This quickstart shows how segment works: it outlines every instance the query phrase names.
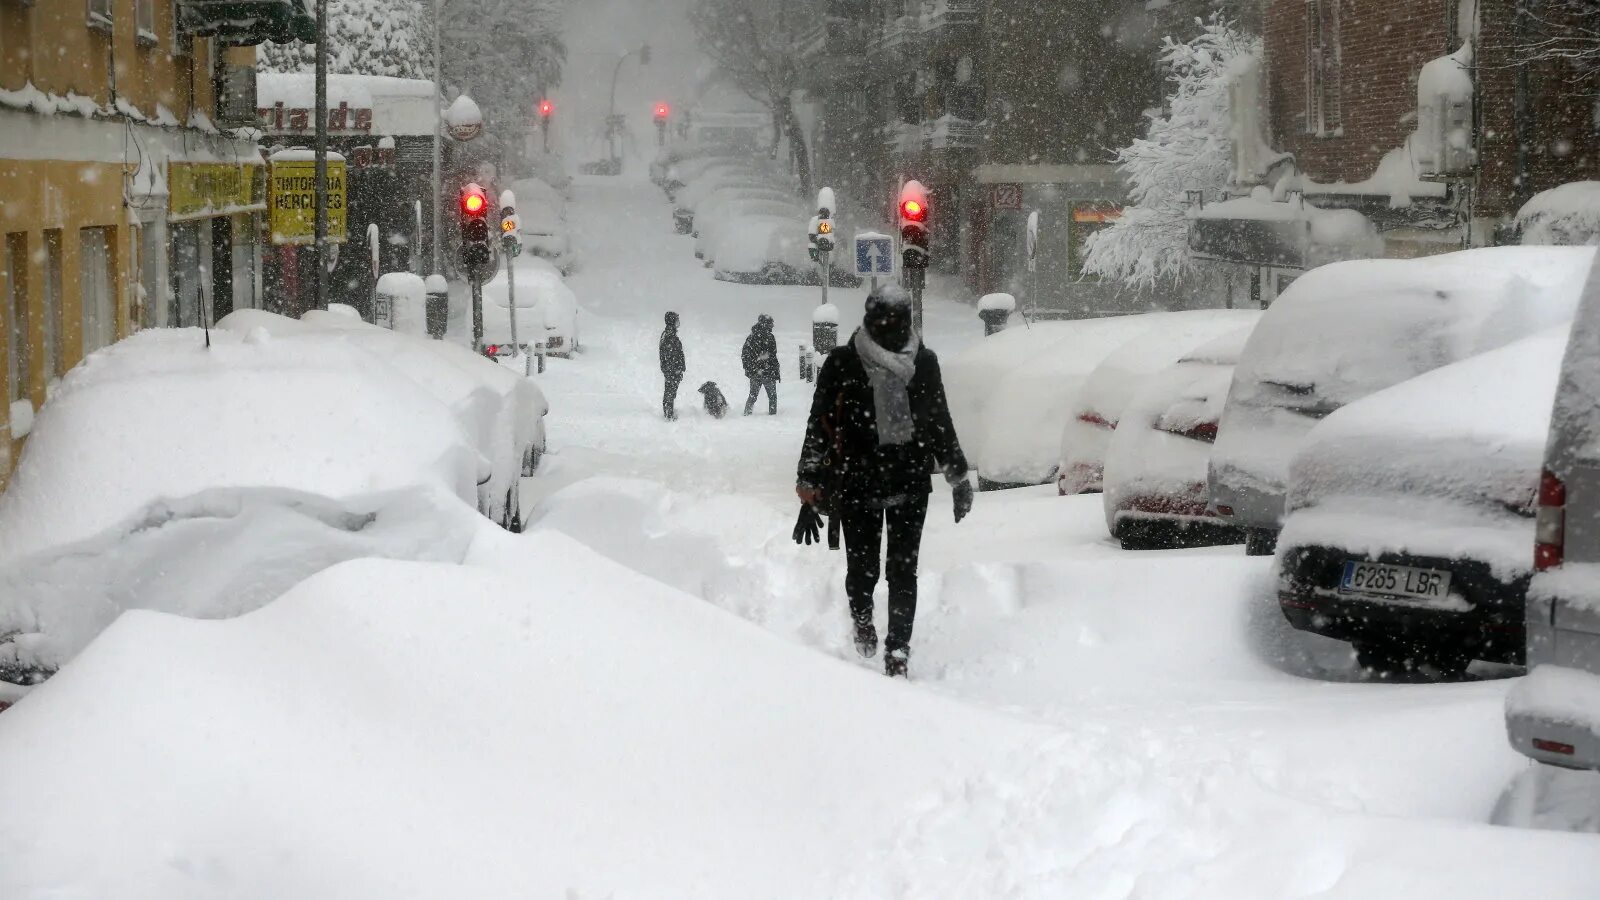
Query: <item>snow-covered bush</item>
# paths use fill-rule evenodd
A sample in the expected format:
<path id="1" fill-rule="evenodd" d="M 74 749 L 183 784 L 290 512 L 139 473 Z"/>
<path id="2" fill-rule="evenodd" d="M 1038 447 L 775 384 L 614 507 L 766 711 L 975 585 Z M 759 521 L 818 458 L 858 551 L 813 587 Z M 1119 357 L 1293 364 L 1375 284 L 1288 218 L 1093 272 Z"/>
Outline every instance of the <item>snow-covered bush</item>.
<path id="1" fill-rule="evenodd" d="M 1516 221 L 1522 232 L 1521 243 L 1525 245 L 1569 245 L 1600 244 L 1600 181 L 1576 181 L 1534 195 L 1518 212 Z"/>
<path id="2" fill-rule="evenodd" d="M 390 0 L 380 3 L 369 0 L 329 0 L 328 27 L 329 71 L 333 73 L 378 75 L 425 79 L 432 79 L 431 27 L 420 0 Z M 283 44 L 265 43 L 260 47 L 260 69 L 267 72 L 311 71 L 315 64 L 315 44 L 296 42 Z"/>
<path id="3" fill-rule="evenodd" d="M 1182 277 L 1194 268 L 1187 251 L 1188 229 L 1186 191 L 1199 189 L 1212 198 L 1228 187 L 1233 165 L 1233 133 L 1229 99 L 1231 83 L 1256 63 L 1262 51 L 1261 40 L 1215 18 L 1187 43 L 1165 38 L 1160 57 L 1172 88 L 1163 112 L 1152 115 L 1147 135 L 1117 152 L 1117 166 L 1130 183 L 1130 203 L 1115 224 L 1089 237 L 1084 272 L 1146 288 Z"/>

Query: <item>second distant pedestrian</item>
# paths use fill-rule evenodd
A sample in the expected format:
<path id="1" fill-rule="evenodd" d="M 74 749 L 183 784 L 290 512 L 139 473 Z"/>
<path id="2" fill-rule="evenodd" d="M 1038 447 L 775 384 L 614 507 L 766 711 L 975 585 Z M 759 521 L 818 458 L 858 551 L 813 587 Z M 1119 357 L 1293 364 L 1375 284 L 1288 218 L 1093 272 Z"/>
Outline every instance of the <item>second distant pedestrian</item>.
<path id="1" fill-rule="evenodd" d="M 743 369 L 750 383 L 750 391 L 744 411 L 745 416 L 751 415 L 760 392 L 764 388 L 768 396 L 769 415 L 775 415 L 777 411 L 776 387 L 781 378 L 779 362 L 774 332 L 774 321 L 770 316 L 763 314 L 759 318 L 743 345 L 742 354 Z"/>
<path id="2" fill-rule="evenodd" d="M 682 342 L 678 335 L 679 315 L 675 312 L 668 311 L 664 317 L 665 327 L 659 341 L 659 360 L 664 381 L 663 412 L 664 418 L 670 421 L 676 419 L 675 406 L 676 397 L 686 368 L 686 362 Z"/>

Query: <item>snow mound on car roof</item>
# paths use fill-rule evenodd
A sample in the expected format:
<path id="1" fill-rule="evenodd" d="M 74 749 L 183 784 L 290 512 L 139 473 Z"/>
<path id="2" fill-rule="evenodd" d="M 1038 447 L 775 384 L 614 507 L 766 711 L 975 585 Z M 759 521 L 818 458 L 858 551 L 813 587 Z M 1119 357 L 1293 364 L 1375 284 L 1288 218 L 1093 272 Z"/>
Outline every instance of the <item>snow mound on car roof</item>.
<path id="1" fill-rule="evenodd" d="M 1559 326 L 1508 346 L 1435 370 L 1355 402 L 1335 412 L 1314 427 L 1291 462 L 1285 542 L 1344 547 L 1369 553 L 1408 552 L 1486 559 L 1501 575 L 1512 577 L 1531 569 L 1533 540 L 1532 506 L 1549 426 L 1552 403 L 1570 326 Z M 1396 520 L 1410 527 L 1374 527 L 1374 519 Z"/>
<path id="2" fill-rule="evenodd" d="M 476 483 L 484 462 L 452 413 L 417 390 L 404 376 L 373 361 L 352 359 L 343 342 L 302 338 L 274 340 L 258 329 L 248 335 L 213 329 L 208 349 L 200 329 L 157 329 L 143 332 L 95 353 L 67 375 L 40 414 L 11 484 L 0 498 L 0 559 L 12 559 L 96 534 L 140 513 L 151 504 L 218 488 L 291 490 L 335 499 L 384 491 L 429 488 L 446 491 L 476 505 Z"/>

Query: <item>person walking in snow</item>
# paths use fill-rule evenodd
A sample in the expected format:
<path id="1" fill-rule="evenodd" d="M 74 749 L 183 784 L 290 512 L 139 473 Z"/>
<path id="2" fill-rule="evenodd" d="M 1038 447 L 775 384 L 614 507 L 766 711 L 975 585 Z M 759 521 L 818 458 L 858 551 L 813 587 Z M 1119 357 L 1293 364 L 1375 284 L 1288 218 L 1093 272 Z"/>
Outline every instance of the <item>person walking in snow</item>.
<path id="1" fill-rule="evenodd" d="M 751 415 L 760 391 L 764 388 L 768 396 L 769 416 L 777 413 L 776 387 L 781 378 L 780 368 L 774 332 L 774 319 L 764 314 L 759 316 L 744 344 L 741 353 L 744 372 L 751 384 L 744 412 L 746 416 Z"/>
<path id="2" fill-rule="evenodd" d="M 663 415 L 668 421 L 676 419 L 675 404 L 676 398 L 686 367 L 685 355 L 681 340 L 678 335 L 679 316 L 676 312 L 668 311 L 664 317 L 665 327 L 659 342 L 659 361 L 664 380 Z"/>
<path id="3" fill-rule="evenodd" d="M 886 286 L 868 297 L 863 325 L 847 343 L 830 353 L 819 373 L 798 467 L 796 491 L 803 504 L 802 522 L 818 520 L 814 508 L 826 504 L 841 521 L 847 559 L 846 586 L 858 653 L 869 659 L 877 653 L 873 594 L 879 579 L 881 538 L 887 521 L 888 624 L 884 642 L 886 675 L 905 677 L 916 607 L 918 558 L 935 462 L 953 489 L 955 522 L 959 523 L 972 509 L 974 491 L 967 477 L 968 467 L 954 428 L 936 355 L 922 344 L 913 329 L 910 296 L 898 286 Z"/>

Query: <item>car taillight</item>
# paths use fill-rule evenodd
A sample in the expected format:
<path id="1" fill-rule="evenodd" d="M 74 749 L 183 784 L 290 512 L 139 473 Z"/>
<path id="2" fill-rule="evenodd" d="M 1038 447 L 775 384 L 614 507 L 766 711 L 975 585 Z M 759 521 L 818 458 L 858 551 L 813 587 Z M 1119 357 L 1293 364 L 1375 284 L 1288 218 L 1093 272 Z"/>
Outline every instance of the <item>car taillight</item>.
<path id="1" fill-rule="evenodd" d="M 1098 413 L 1093 411 L 1089 411 L 1080 414 L 1077 418 L 1081 422 L 1094 426 L 1107 429 L 1114 429 L 1116 424 L 1108 420 Z"/>
<path id="2" fill-rule="evenodd" d="M 1535 546 L 1534 563 L 1536 571 L 1544 571 L 1560 566 L 1564 558 L 1564 545 L 1566 486 L 1552 471 L 1544 470 L 1541 474 L 1535 518 Z"/>
<path id="3" fill-rule="evenodd" d="M 1200 423 L 1184 430 L 1176 426 L 1159 428 L 1164 432 L 1178 436 L 1206 443 L 1214 443 L 1218 434 L 1218 428 L 1216 423 Z"/>
<path id="4" fill-rule="evenodd" d="M 1575 747 L 1570 744 L 1538 738 L 1534 738 L 1531 743 L 1535 749 L 1545 752 L 1571 756 L 1575 753 Z"/>
<path id="5" fill-rule="evenodd" d="M 1225 517 L 1233 517 L 1235 514 L 1235 510 L 1231 505 L 1221 504 L 1217 504 L 1216 507 L 1217 515 Z"/>

